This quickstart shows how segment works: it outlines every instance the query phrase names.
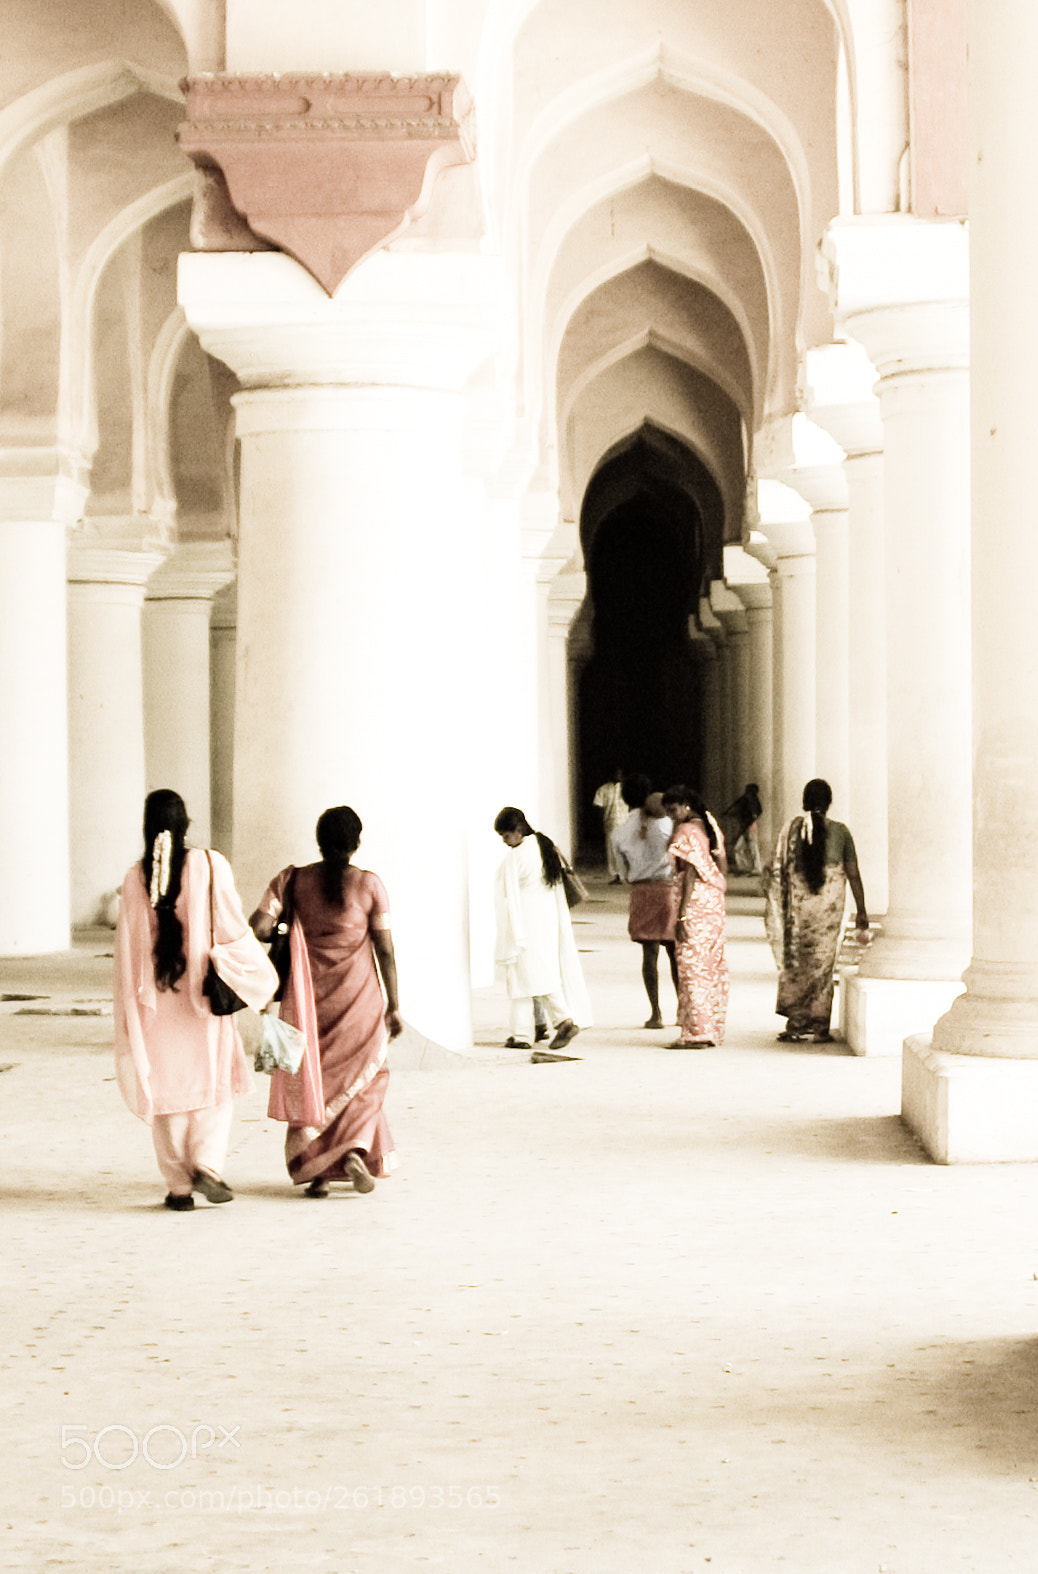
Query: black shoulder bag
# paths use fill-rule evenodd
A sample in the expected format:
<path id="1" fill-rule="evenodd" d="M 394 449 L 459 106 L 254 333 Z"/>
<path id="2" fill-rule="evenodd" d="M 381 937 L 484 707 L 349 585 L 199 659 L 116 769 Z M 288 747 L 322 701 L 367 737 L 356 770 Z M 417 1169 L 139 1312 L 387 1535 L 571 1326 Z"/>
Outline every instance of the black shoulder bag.
<path id="1" fill-rule="evenodd" d="M 273 997 L 274 1001 L 281 1001 L 291 973 L 291 929 L 294 919 L 294 885 L 297 871 L 294 867 L 286 883 L 280 916 L 276 922 L 269 946 L 269 959 L 277 971 L 279 983 Z"/>
<path id="2" fill-rule="evenodd" d="M 212 959 L 211 952 L 214 942 L 213 867 L 210 853 L 206 849 L 206 855 L 209 866 L 210 957 L 208 967 L 202 986 L 202 993 L 207 997 L 212 1014 L 219 1016 L 226 1016 L 246 1008 L 247 1004 L 219 975 Z"/>

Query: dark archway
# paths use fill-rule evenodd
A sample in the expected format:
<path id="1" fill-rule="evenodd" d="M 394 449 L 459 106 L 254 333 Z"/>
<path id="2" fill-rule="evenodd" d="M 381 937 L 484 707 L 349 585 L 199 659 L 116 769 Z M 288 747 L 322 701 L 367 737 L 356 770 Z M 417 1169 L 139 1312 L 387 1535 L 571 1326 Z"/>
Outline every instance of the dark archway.
<path id="1" fill-rule="evenodd" d="M 596 787 L 620 765 L 627 771 L 645 771 L 659 787 L 681 779 L 698 786 L 702 775 L 702 662 L 688 629 L 704 584 L 720 570 L 723 512 L 717 485 L 696 456 L 668 436 L 648 427 L 603 462 L 588 488 L 581 514 L 581 531 L 587 575 L 591 654 L 577 677 L 579 842 L 584 857 L 600 851 L 600 820 L 591 803 Z"/>

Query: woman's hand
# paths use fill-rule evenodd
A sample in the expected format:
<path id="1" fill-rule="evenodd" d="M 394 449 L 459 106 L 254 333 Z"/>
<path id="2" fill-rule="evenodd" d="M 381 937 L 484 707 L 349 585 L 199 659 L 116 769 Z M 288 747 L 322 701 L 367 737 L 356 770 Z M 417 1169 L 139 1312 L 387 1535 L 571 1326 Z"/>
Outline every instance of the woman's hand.
<path id="1" fill-rule="evenodd" d="M 386 1029 L 390 1039 L 394 1039 L 402 1034 L 404 1027 L 403 1020 L 398 1009 L 394 1008 L 387 1008 L 384 1018 Z"/>

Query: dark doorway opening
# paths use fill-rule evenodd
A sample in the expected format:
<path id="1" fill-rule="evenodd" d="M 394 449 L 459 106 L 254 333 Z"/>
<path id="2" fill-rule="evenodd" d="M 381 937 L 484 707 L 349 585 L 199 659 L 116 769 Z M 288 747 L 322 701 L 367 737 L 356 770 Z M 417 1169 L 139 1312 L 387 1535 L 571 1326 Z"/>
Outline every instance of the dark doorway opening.
<path id="1" fill-rule="evenodd" d="M 585 497 L 581 523 L 586 570 L 591 653 L 576 678 L 578 727 L 578 834 L 581 853 L 586 859 L 601 855 L 601 818 L 592 801 L 596 788 L 620 766 L 627 772 L 645 772 L 659 788 L 682 780 L 698 788 L 702 777 L 702 660 L 697 642 L 689 637 L 689 618 L 696 613 L 701 588 L 720 552 L 720 499 L 713 481 L 694 455 L 661 433 L 644 433 L 597 471 Z"/>

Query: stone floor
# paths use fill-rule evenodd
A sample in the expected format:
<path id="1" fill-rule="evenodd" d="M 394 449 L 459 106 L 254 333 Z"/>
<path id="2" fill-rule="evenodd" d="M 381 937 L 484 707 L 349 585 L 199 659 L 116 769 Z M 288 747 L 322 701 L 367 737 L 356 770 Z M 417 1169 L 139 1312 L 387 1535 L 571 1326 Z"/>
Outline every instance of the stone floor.
<path id="1" fill-rule="evenodd" d="M 719 1050 L 681 1054 L 638 1026 L 647 1013 L 618 895 L 599 883 L 575 917 L 600 1026 L 574 1041 L 575 1061 L 537 1066 L 505 1050 L 502 989 L 480 992 L 474 1055 L 396 1070 L 388 1107 L 403 1166 L 372 1195 L 308 1202 L 288 1187 L 260 1087 L 241 1106 L 227 1170 L 237 1201 L 184 1216 L 165 1213 L 147 1131 L 123 1110 L 112 1080 L 107 992 L 110 937 L 93 937 L 63 960 L 0 965 L 0 989 L 50 998 L 0 1003 L 4 1141 L 3 1258 L 6 1567 L 18 1570 L 346 1574 L 517 1569 L 522 1574 L 946 1574 L 1038 1569 L 1038 1167 L 940 1168 L 927 1163 L 899 1123 L 899 1065 L 775 1040 L 772 969 L 751 901 L 732 901 L 729 950 L 733 987 L 728 1043 Z"/>

